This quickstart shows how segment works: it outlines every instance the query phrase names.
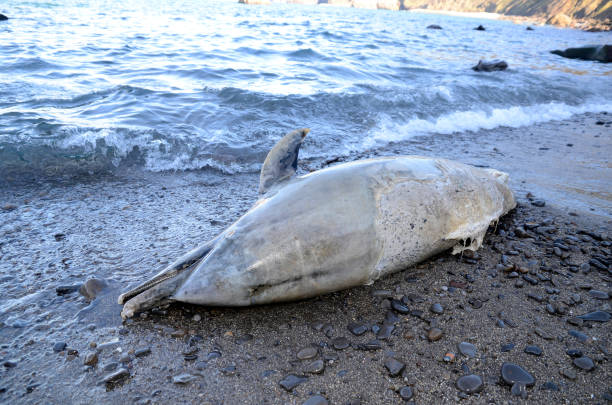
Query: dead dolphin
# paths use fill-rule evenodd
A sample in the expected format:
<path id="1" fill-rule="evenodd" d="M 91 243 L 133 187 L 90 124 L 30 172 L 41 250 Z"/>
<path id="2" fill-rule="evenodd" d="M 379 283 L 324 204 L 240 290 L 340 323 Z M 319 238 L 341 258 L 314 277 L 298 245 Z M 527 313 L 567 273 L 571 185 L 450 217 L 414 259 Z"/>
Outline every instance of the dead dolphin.
<path id="1" fill-rule="evenodd" d="M 173 301 L 216 306 L 244 306 L 301 299 L 373 282 L 386 274 L 402 270 L 439 252 L 452 248 L 454 253 L 480 247 L 488 226 L 516 206 L 513 194 L 507 185 L 508 175 L 495 170 L 477 168 L 450 160 L 413 156 L 378 158 L 342 164 L 292 179 L 286 178 L 295 172 L 300 144 L 308 131 L 304 129 L 287 134 L 270 152 L 261 171 L 260 188 L 264 193 L 251 209 L 220 235 L 180 258 L 150 280 L 119 297 L 119 303 L 124 305 L 122 317 L 127 318 L 142 310 Z"/>

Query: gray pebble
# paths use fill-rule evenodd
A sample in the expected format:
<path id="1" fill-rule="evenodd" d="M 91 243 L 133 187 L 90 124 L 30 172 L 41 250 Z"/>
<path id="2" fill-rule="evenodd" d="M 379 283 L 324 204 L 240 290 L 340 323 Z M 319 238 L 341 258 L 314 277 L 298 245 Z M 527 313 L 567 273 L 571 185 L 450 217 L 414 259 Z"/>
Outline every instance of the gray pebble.
<path id="1" fill-rule="evenodd" d="M 311 346 L 301 349 L 296 355 L 298 359 L 302 360 L 311 359 L 317 356 L 318 352 L 316 348 L 315 348 Z"/>
<path id="2" fill-rule="evenodd" d="M 323 397 L 319 395 L 314 395 L 304 402 L 303 405 L 328 405 L 329 403 L 326 398 Z"/>
<path id="3" fill-rule="evenodd" d="M 461 354 L 470 358 L 474 358 L 476 356 L 477 350 L 476 346 L 470 343 L 466 342 L 462 342 L 458 344 L 458 349 Z"/>
<path id="4" fill-rule="evenodd" d="M 303 369 L 305 373 L 315 374 L 319 374 L 323 372 L 325 367 L 325 364 L 323 360 L 318 359 L 306 365 Z"/>
<path id="5" fill-rule="evenodd" d="M 470 394 L 478 392 L 482 390 L 483 386 L 483 381 L 481 377 L 473 374 L 469 375 L 463 376 L 456 381 L 456 387 L 460 390 L 466 393 Z"/>
<path id="6" fill-rule="evenodd" d="M 287 391 L 292 391 L 295 387 L 304 382 L 307 381 L 307 378 L 298 376 L 291 374 L 289 375 L 288 375 L 279 382 L 280 386 Z"/>
<path id="7" fill-rule="evenodd" d="M 402 362 L 398 360 L 391 357 L 390 357 L 385 360 L 384 364 L 388 371 L 390 376 L 394 377 L 400 374 L 404 369 L 406 365 Z"/>
<path id="8" fill-rule="evenodd" d="M 577 367 L 586 371 L 590 371 L 594 369 L 595 365 L 592 359 L 586 356 L 584 356 L 574 359 L 573 364 Z"/>
<path id="9" fill-rule="evenodd" d="M 187 384 L 195 380 L 197 377 L 193 375 L 186 373 L 185 373 L 173 377 L 172 380 L 174 384 L 180 384 L 182 385 Z"/>

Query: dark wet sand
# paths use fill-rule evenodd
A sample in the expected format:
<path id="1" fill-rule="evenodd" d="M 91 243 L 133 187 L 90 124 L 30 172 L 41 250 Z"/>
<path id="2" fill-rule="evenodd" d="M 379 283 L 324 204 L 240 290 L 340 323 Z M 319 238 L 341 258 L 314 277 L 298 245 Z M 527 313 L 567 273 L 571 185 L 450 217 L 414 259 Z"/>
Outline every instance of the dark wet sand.
<path id="1" fill-rule="evenodd" d="M 449 157 L 475 164 L 485 164 L 510 172 L 520 206 L 487 233 L 485 244 L 474 257 L 442 255 L 373 284 L 301 302 L 241 309 L 213 309 L 181 304 L 147 313 L 122 325 L 115 300 L 119 292 L 153 274 L 174 257 L 225 228 L 252 204 L 256 197 L 257 174 L 230 176 L 200 172 L 143 176 L 136 178 L 10 188 L 0 192 L 0 206 L 16 205 L 0 212 L 0 285 L 3 291 L 0 336 L 0 403 L 214 403 L 300 403 L 319 393 L 332 404 L 358 403 L 369 404 L 402 403 L 398 390 L 409 385 L 415 403 L 586 403 L 606 403 L 605 395 L 612 396 L 611 322 L 580 322 L 573 317 L 596 310 L 612 312 L 609 298 L 612 222 L 610 198 L 610 127 L 594 124 L 606 114 L 580 116 L 568 122 L 547 123 L 525 128 L 461 134 L 424 146 L 416 140 L 376 151 L 372 155 L 419 153 Z M 528 401 L 512 396 L 509 387 L 500 380 L 502 362 L 516 362 L 535 377 L 535 386 L 527 388 Z M 57 285 L 77 285 L 93 275 L 107 280 L 111 285 L 90 307 L 78 293 L 56 296 Z M 464 397 L 454 384 L 464 374 L 476 374 L 484 380 L 481 392 Z M 594 361 L 595 369 L 587 372 L 573 365 L 567 349 L 577 349 Z M 388 318 L 390 299 L 403 299 L 411 312 Z M 99 382 L 114 370 L 125 368 L 129 375 L 113 385 Z M 393 378 L 384 364 L 390 356 L 405 364 L 404 370 Z M 291 374 L 307 378 L 289 392 L 278 383 Z M 456 345 L 463 341 L 476 345 L 476 358 L 461 356 Z M 372 330 L 386 325 L 391 334 L 366 350 L 363 345 L 378 338 Z M 296 354 L 305 347 L 316 347 L 316 356 L 300 361 Z M 319 374 L 306 373 L 307 366 L 320 359 L 325 369 Z M 346 328 L 353 322 L 369 328 L 357 337 Z M 573 202 L 572 192 L 585 195 L 583 184 L 595 198 Z M 442 337 L 435 342 L 426 338 L 431 328 L 441 329 Z M 523 352 L 529 344 L 543 349 L 540 357 Z M 541 144 L 526 144 L 525 131 L 533 132 Z M 544 207 L 533 206 L 527 192 L 546 202 Z M 175 384 L 172 378 L 189 373 L 188 384 Z M 324 161 L 305 161 L 303 167 L 317 168 L 325 165 Z M 92 353 L 98 353 L 96 366 L 83 365 Z M 434 314 L 429 308 L 435 303 L 443 305 L 443 314 Z M 56 341 L 68 344 L 62 352 L 52 350 Z M 570 329 L 587 335 L 584 342 L 569 333 Z M 456 355 L 453 363 L 442 360 L 447 351 Z M 480 135 L 484 143 L 477 149 L 473 143 Z M 502 345 L 515 344 L 511 350 L 502 352 Z M 538 170 L 545 166 L 551 169 L 545 176 Z"/>

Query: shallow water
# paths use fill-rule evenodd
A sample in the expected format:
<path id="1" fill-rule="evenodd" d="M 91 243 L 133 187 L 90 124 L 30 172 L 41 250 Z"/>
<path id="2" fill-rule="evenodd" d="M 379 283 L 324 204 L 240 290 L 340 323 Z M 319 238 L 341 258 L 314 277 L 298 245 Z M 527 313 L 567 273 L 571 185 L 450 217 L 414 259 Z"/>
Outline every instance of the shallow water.
<path id="1" fill-rule="evenodd" d="M 362 152 L 421 135 L 444 134 L 502 126 L 522 126 L 553 119 L 564 119 L 581 112 L 612 110 L 612 73 L 610 65 L 566 59 L 550 54 L 550 50 L 606 42 L 610 35 L 538 26 L 533 32 L 510 22 L 402 12 L 289 5 L 249 7 L 230 1 L 69 1 L 58 3 L 10 0 L 3 3 L 3 11 L 12 18 L 0 24 L 0 46 L 3 62 L 0 66 L 0 180 L 24 180 L 106 172 L 156 171 L 213 168 L 227 173 L 256 172 L 267 151 L 282 134 L 299 126 L 313 129 L 303 150 L 303 157 L 315 159 Z M 507 72 L 475 73 L 470 69 L 479 59 L 504 58 L 511 66 Z M 442 25 L 443 30 L 425 29 L 431 23 Z M 472 30 L 482 22 L 488 31 Z"/>

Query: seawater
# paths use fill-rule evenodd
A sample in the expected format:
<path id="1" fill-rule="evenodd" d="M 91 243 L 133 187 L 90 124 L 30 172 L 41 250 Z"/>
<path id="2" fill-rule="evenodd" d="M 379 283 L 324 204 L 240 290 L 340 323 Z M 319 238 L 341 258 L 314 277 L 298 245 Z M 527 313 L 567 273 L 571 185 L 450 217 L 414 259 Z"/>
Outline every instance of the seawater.
<path id="1" fill-rule="evenodd" d="M 609 33 L 593 33 L 539 26 L 533 32 L 507 21 L 388 11 L 296 5 L 247 6 L 231 1 L 172 0 L 120 1 L 115 0 L 45 1 L 4 0 L 0 10 L 12 18 L 0 24 L 0 179 L 56 177 L 122 170 L 171 171 L 209 168 L 228 173 L 257 171 L 269 148 L 287 131 L 304 126 L 312 130 L 301 154 L 305 158 L 322 158 L 366 151 L 417 136 L 431 136 L 503 126 L 525 126 L 537 122 L 568 118 L 577 113 L 612 109 L 612 69 L 606 64 L 566 59 L 550 54 L 549 50 L 609 42 Z M 506 72 L 476 73 L 470 69 L 479 59 L 505 59 L 510 67 Z M 441 24 L 442 30 L 426 29 L 429 24 Z M 472 29 L 481 23 L 487 27 L 485 32 Z"/>

